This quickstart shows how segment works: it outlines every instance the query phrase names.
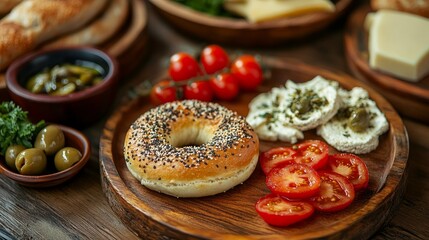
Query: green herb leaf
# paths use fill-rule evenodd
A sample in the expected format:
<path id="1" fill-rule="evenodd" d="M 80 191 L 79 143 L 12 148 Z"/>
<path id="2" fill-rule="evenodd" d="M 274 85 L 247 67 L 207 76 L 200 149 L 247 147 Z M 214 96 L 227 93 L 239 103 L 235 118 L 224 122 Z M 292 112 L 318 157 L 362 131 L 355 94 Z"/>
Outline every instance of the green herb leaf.
<path id="1" fill-rule="evenodd" d="M 226 11 L 223 6 L 224 0 L 175 0 L 175 1 L 195 10 L 216 16 L 230 16 L 231 14 Z"/>
<path id="2" fill-rule="evenodd" d="M 19 106 L 17 106 L 12 102 L 3 102 L 0 106 L 0 154 L 3 155 L 5 154 L 6 150 L 10 145 L 17 144 L 22 145 L 28 148 L 32 147 L 33 137 L 45 126 L 45 122 L 41 121 L 36 124 L 31 123 L 27 116 L 27 112 L 22 110 Z"/>

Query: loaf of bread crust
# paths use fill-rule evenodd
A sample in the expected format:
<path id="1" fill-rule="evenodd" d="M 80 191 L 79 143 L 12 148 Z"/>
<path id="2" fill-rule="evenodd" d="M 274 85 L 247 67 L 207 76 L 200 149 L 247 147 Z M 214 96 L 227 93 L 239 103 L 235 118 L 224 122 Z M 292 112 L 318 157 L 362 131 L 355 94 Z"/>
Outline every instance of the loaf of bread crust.
<path id="1" fill-rule="evenodd" d="M 7 13 L 11 10 L 17 5 L 23 1 L 24 0 L 0 0 L 0 15 L 3 15 Z"/>
<path id="2" fill-rule="evenodd" d="M 429 17 L 429 1 L 427 0 L 371 0 L 371 7 L 375 10 L 385 9 L 389 9 L 407 12 L 419 15 L 426 17 Z"/>
<path id="3" fill-rule="evenodd" d="M 78 29 L 87 23 L 103 9 L 107 1 L 105 0 L 26 0 L 18 5 L 7 15 L 0 21 L 0 70 L 4 69 L 16 58 L 30 51 L 40 44 L 56 36 Z"/>
<path id="4" fill-rule="evenodd" d="M 64 46 L 77 45 L 97 45 L 101 44 L 113 36 L 118 31 L 125 21 L 128 15 L 129 7 L 129 0 L 110 0 L 108 4 L 102 14 L 88 24 L 82 28 L 70 33 L 60 36 L 45 44 L 44 43 L 44 47 L 48 48 Z"/>

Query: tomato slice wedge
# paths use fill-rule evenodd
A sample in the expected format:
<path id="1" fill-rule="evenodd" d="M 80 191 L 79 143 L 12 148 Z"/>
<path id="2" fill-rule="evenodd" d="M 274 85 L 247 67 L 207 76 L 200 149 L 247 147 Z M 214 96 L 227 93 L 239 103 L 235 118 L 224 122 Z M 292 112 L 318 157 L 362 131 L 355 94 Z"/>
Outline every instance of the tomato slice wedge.
<path id="1" fill-rule="evenodd" d="M 289 147 L 277 147 L 279 148 L 274 148 L 267 151 L 261 154 L 260 159 L 260 161 L 261 167 L 266 176 L 267 174 L 268 176 L 269 171 L 273 168 L 286 163 L 293 163 L 294 161 L 294 156 L 296 155 L 296 151 Z"/>
<path id="2" fill-rule="evenodd" d="M 323 168 L 327 163 L 329 151 L 329 146 L 325 142 L 317 140 L 308 140 L 291 147 L 298 153 L 295 157 L 295 162 L 308 165 L 312 167 L 317 170 Z"/>
<path id="3" fill-rule="evenodd" d="M 293 163 L 293 164 L 273 168 L 269 173 L 266 178 L 266 183 L 267 187 L 272 191 L 270 192 L 289 198 L 293 198 L 297 199 L 306 198 L 316 195 L 318 193 L 321 182 L 320 178 L 317 172 L 312 168 L 306 165 Z"/>
<path id="4" fill-rule="evenodd" d="M 311 198 L 311 202 L 316 209 L 320 211 L 327 212 L 335 212 L 343 209 L 347 207 L 351 204 L 355 197 L 355 193 L 353 185 L 347 180 L 347 178 L 339 174 L 332 172 L 323 171 L 318 173 L 321 179 L 321 182 L 319 194 Z"/>
<path id="5" fill-rule="evenodd" d="M 369 172 L 365 163 L 361 158 L 353 154 L 345 153 L 339 153 L 341 154 L 336 154 L 329 156 L 328 161 L 328 169 L 341 175 L 346 177 L 353 185 L 356 191 L 357 190 L 363 189 L 367 187 L 369 180 Z"/>
<path id="6" fill-rule="evenodd" d="M 289 201 L 277 195 L 273 194 L 270 194 L 258 200 L 255 206 L 257 213 L 262 217 L 264 221 L 271 225 L 278 226 L 287 226 L 303 220 L 309 218 L 314 212 L 314 207 L 310 204 L 306 202 Z"/>

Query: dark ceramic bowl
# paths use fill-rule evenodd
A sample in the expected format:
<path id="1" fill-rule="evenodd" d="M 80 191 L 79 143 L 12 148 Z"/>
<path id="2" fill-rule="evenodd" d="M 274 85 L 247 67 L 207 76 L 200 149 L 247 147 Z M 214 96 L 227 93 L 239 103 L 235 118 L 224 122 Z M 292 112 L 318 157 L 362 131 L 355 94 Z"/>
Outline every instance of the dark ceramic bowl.
<path id="1" fill-rule="evenodd" d="M 30 187 L 49 187 L 53 186 L 58 185 L 70 179 L 78 173 L 88 161 L 91 155 L 91 146 L 90 142 L 86 136 L 79 131 L 72 128 L 61 125 L 55 124 L 57 126 L 63 131 L 65 138 L 65 146 L 73 147 L 77 149 L 81 152 L 82 156 L 81 160 L 69 168 L 65 170 L 58 172 L 50 169 L 48 174 L 34 176 L 30 175 L 23 175 L 11 170 L 7 165 L 4 158 L 0 155 L 0 173 L 22 185 Z"/>
<path id="2" fill-rule="evenodd" d="M 25 110 L 29 112 L 29 117 L 34 121 L 44 120 L 48 122 L 52 122 L 75 126 L 84 127 L 100 119 L 112 105 L 117 91 L 118 75 L 118 65 L 115 59 L 111 57 L 103 51 L 89 47 L 67 47 L 67 48 L 44 50 L 27 55 L 15 61 L 8 69 L 6 75 L 6 81 L 8 92 L 12 100 Z M 43 94 L 36 94 L 29 91 L 25 88 L 25 84 L 31 77 L 47 68 L 64 63 L 70 63 L 74 64 L 80 61 L 88 62 L 94 64 L 102 70 L 103 81 L 95 86 L 63 96 L 54 96 Z"/>

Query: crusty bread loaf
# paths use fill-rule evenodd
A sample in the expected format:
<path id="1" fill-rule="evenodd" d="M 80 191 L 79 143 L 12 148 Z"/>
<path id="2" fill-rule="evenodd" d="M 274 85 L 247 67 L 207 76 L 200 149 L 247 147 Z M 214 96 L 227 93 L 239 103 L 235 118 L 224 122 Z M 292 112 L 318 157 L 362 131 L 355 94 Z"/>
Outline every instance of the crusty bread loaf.
<path id="1" fill-rule="evenodd" d="M 15 59 L 25 53 L 29 52 L 41 43 L 58 35 L 78 29 L 84 25 L 100 12 L 106 3 L 106 0 L 26 0 L 18 5 L 6 16 L 0 22 L 0 70 L 4 69 Z"/>
<path id="2" fill-rule="evenodd" d="M 113 36 L 118 31 L 125 21 L 127 17 L 129 9 L 129 4 L 128 0 L 110 0 L 106 8 L 101 15 L 92 21 L 86 26 L 78 30 L 64 35 L 54 39 L 46 44 L 45 47 L 49 48 L 54 47 L 66 46 L 75 45 L 98 45 L 104 42 Z"/>
<path id="3" fill-rule="evenodd" d="M 425 17 L 429 17 L 429 1 L 427 0 L 371 0 L 371 6 L 374 10 L 385 9 L 389 9 L 407 12 L 423 16 Z"/>
<path id="4" fill-rule="evenodd" d="M 15 6 L 22 2 L 24 0 L 0 0 L 0 15 L 3 15 L 7 13 L 12 10 Z"/>

